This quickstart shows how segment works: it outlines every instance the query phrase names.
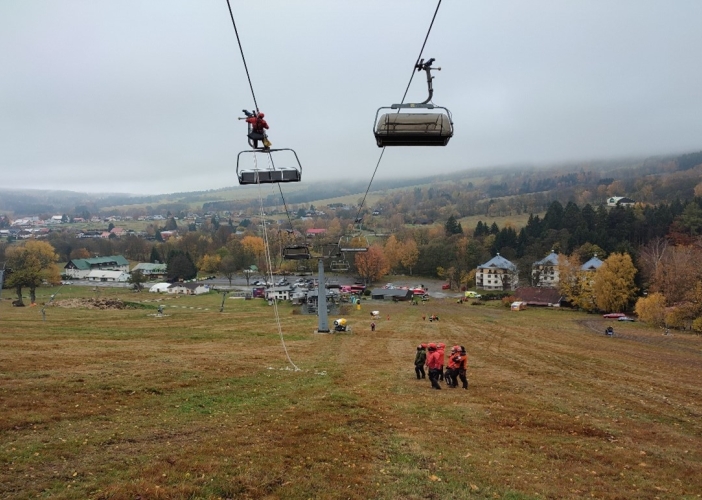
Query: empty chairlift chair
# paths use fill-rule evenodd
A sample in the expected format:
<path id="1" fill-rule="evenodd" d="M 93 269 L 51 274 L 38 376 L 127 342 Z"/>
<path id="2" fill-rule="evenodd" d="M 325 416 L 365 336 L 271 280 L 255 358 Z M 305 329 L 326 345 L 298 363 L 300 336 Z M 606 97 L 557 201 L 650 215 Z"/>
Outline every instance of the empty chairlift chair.
<path id="1" fill-rule="evenodd" d="M 277 183 L 296 182 L 301 182 L 301 175 L 302 167 L 298 157 L 294 150 L 287 148 L 281 149 L 269 149 L 264 151 L 258 150 L 249 150 L 241 151 L 237 157 L 237 175 L 240 185 Z M 288 154 L 288 165 L 281 167 L 276 167 L 273 158 L 273 154 L 285 151 L 291 152 L 294 159 L 294 164 L 289 159 L 292 157 Z M 241 161 L 242 154 L 253 155 L 254 169 L 246 169 L 242 168 Z M 259 169 L 256 154 L 266 154 L 268 158 L 268 167 Z"/>
<path id="2" fill-rule="evenodd" d="M 305 245 L 289 245 L 283 248 L 283 258 L 287 260 L 306 260 L 311 258 L 309 246 Z"/>
<path id="3" fill-rule="evenodd" d="M 446 146 L 453 135 L 453 128 L 452 115 L 447 108 L 430 104 L 433 94 L 431 70 L 438 70 L 442 68 L 432 68 L 433 58 L 425 63 L 423 59 L 415 66 L 418 71 L 426 71 L 429 96 L 423 103 L 394 104 L 389 107 L 382 107 L 377 110 L 375 121 L 374 133 L 378 147 L 393 146 Z M 380 114 L 382 110 L 396 110 L 393 112 Z M 415 110 L 427 110 L 427 112 L 415 112 Z M 402 110 L 413 110 L 408 112 Z"/>

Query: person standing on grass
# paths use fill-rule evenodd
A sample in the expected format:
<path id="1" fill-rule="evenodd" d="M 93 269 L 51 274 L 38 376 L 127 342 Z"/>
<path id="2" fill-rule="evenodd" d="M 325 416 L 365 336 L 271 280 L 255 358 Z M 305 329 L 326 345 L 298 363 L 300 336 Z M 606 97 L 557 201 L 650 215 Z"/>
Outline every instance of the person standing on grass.
<path id="1" fill-rule="evenodd" d="M 424 366 L 426 362 L 427 357 L 426 348 L 426 344 L 420 344 L 417 348 L 415 359 L 415 370 L 417 379 L 424 379 L 426 375 L 424 370 Z"/>
<path id="2" fill-rule="evenodd" d="M 443 343 L 438 343 L 437 346 L 437 352 L 439 353 L 440 359 L 440 365 L 439 380 L 443 381 L 444 379 L 444 367 L 445 353 L 445 349 L 446 345 Z"/>
<path id="3" fill-rule="evenodd" d="M 439 376 L 440 371 L 443 360 L 438 353 L 436 344 L 430 343 L 428 346 L 427 362 L 427 366 L 429 370 L 429 378 L 431 383 L 432 389 L 440 390 L 441 388 L 438 382 Z"/>
<path id="4" fill-rule="evenodd" d="M 445 374 L 445 379 L 448 386 L 453 388 L 457 387 L 457 381 L 459 365 L 457 359 L 460 355 L 460 346 L 453 346 L 450 352 L 449 359 L 447 367 Z"/>
<path id="5" fill-rule="evenodd" d="M 458 354 L 458 360 L 457 358 L 458 365 L 457 374 L 460 379 L 462 383 L 462 388 L 468 390 L 467 371 L 467 354 L 464 346 L 460 346 L 460 350 Z M 457 387 L 457 382 L 458 381 L 454 380 L 454 387 Z"/>

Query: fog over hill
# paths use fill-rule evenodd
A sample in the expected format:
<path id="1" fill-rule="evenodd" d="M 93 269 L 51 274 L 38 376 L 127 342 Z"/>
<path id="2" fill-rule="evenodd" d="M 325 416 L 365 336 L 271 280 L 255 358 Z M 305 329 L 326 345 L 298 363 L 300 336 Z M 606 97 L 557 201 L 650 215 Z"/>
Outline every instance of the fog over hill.
<path id="1" fill-rule="evenodd" d="M 90 212 L 139 210 L 145 213 L 157 213 L 167 210 L 227 210 L 258 206 L 261 198 L 265 206 L 282 206 L 284 200 L 287 205 L 306 204 L 338 198 L 351 205 L 357 205 L 367 190 L 380 199 L 394 192 L 412 189 L 439 189 L 472 191 L 476 198 L 497 199 L 540 192 L 548 198 L 563 201 L 575 199 L 586 202 L 592 202 L 614 194 L 630 196 L 640 201 L 651 203 L 695 196 L 694 188 L 698 184 L 697 169 L 702 163 L 702 152 L 680 155 L 668 155 L 644 158 L 623 158 L 542 165 L 524 164 L 497 166 L 488 168 L 464 170 L 447 174 L 376 179 L 369 185 L 369 179 L 322 182 L 306 178 L 300 183 L 279 185 L 251 186 L 231 186 L 203 191 L 168 193 L 148 195 L 133 195 L 125 193 L 85 193 L 66 191 L 0 189 L 0 212 L 17 217 L 26 215 L 59 213 L 74 214 L 80 208 L 87 207 Z"/>

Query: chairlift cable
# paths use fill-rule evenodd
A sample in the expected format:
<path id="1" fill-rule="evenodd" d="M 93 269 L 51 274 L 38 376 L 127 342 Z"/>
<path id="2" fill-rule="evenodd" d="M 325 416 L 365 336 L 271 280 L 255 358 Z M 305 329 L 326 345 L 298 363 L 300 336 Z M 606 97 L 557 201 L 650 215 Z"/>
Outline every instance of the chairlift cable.
<path id="1" fill-rule="evenodd" d="M 424 50 L 440 7 L 442 0 L 438 0 L 438 2 L 429 27 L 428 29 L 418 57 L 414 67 L 413 65 L 412 73 L 405 91 L 400 104 L 404 104 L 405 100 L 413 79 L 417 65 L 420 63 L 422 56 Z M 359 220 L 361 212 L 365 203 L 367 196 L 377 172 L 385 151 L 385 146 L 383 146 L 378 161 L 374 170 L 372 176 L 361 203 L 355 220 Z M 401 111 L 398 108 L 398 113 Z"/>
<path id="2" fill-rule="evenodd" d="M 233 14 L 233 12 L 230 4 L 230 0 L 227 0 L 228 9 L 229 9 L 230 16 L 237 40 L 245 70 L 250 88 L 255 106 L 257 111 L 259 110 L 256 98 L 251 79 L 242 46 L 238 31 Z"/>
<path id="3" fill-rule="evenodd" d="M 228 9 L 237 40 L 245 70 L 255 106 L 257 111 L 259 110 L 248 67 L 246 61 L 243 49 L 231 6 L 230 0 L 227 0 Z M 289 211 L 288 211 L 286 202 L 280 185 L 278 185 L 279 189 L 286 213 L 291 229 L 294 229 Z M 273 168 L 275 168 L 273 163 L 272 154 L 268 153 Z"/>

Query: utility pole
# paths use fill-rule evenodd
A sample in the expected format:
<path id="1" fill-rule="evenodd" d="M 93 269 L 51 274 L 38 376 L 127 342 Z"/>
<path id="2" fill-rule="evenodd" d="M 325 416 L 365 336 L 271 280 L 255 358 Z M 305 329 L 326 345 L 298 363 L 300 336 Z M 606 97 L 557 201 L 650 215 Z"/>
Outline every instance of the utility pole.
<path id="1" fill-rule="evenodd" d="M 326 292 L 324 272 L 324 261 L 320 258 L 318 262 L 318 302 L 317 306 L 318 318 L 318 326 L 317 333 L 329 333 L 328 316 L 327 311 Z"/>
<path id="2" fill-rule="evenodd" d="M 0 294 L 1 296 L 4 280 L 5 266 L 5 262 L 1 262 L 3 263 L 0 263 Z"/>

